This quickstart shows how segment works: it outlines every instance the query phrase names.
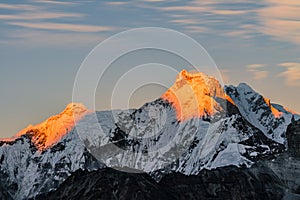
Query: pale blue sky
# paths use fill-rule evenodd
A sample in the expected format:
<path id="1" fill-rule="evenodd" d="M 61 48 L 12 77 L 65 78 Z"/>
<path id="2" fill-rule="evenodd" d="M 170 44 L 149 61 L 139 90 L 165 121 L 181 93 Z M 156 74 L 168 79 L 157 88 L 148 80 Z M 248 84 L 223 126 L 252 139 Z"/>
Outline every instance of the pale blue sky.
<path id="1" fill-rule="evenodd" d="M 282 1 L 270 0 L 255 1 L 241 0 L 231 1 L 227 0 L 185 1 L 144 0 L 123 2 L 93 1 L 75 1 L 29 0 L 19 1 L 5 0 L 0 2 L 0 90 L 1 96 L 0 137 L 7 137 L 12 135 L 28 125 L 37 123 L 47 118 L 51 115 L 61 112 L 72 99 L 72 89 L 75 76 L 81 63 L 94 46 L 108 37 L 121 31 L 139 27 L 161 27 L 173 29 L 184 33 L 195 39 L 206 49 L 222 72 L 224 81 L 228 84 L 247 83 L 273 101 L 300 112 L 299 94 L 300 84 L 300 2 L 293 0 Z"/>

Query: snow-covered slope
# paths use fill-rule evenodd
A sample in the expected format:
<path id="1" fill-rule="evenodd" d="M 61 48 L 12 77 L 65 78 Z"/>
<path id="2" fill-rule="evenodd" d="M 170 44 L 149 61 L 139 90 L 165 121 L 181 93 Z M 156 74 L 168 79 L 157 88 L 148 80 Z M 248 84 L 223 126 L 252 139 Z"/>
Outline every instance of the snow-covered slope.
<path id="1" fill-rule="evenodd" d="M 217 80 L 202 73 L 189 73 L 183 70 L 178 76 L 173 86 L 160 98 L 152 102 L 147 103 L 138 109 L 90 112 L 81 104 L 71 104 L 60 114 L 38 125 L 27 128 L 15 137 L 9 140 L 0 141 L 0 188 L 8 191 L 13 199 L 23 199 L 55 189 L 71 174 L 79 169 L 88 170 L 96 170 L 106 166 L 121 169 L 132 169 L 147 172 L 158 182 L 165 173 L 178 172 L 188 175 L 197 174 L 203 169 L 213 169 L 231 165 L 249 167 L 259 159 L 273 156 L 285 150 L 286 139 L 285 135 L 286 129 L 295 114 L 288 111 L 283 112 L 278 106 L 273 106 L 270 101 L 257 93 L 244 83 L 236 87 L 230 86 L 223 89 Z"/>
<path id="2" fill-rule="evenodd" d="M 115 124 L 113 117 L 110 112 L 98 112 L 97 116 L 99 120 L 100 126 L 105 128 L 99 129 L 93 121 L 94 117 L 90 114 L 80 122 L 78 126 L 81 132 L 81 137 L 85 144 L 92 154 L 108 166 L 116 168 L 128 168 L 140 170 L 150 173 L 154 171 L 163 169 L 164 173 L 175 171 L 188 175 L 193 174 L 197 174 L 203 169 L 212 169 L 220 167 L 232 165 L 239 166 L 251 166 L 257 158 L 269 156 L 284 150 L 284 146 L 274 141 L 269 139 L 257 128 L 249 123 L 238 113 L 230 116 L 226 115 L 214 122 L 197 118 L 186 120 L 179 123 L 176 118 L 176 112 L 174 108 L 164 100 L 160 99 L 146 104 L 138 110 L 133 110 L 129 112 L 120 111 L 116 114 L 119 118 Z M 157 110 L 157 120 L 149 117 L 149 110 Z M 162 123 L 164 118 L 167 118 L 166 123 Z M 165 109 L 166 113 L 160 111 Z M 106 128 L 109 123 L 111 127 Z M 84 127 L 94 127 L 94 129 L 88 128 Z M 114 146 L 109 146 L 109 144 L 114 144 Z"/>
<path id="3" fill-rule="evenodd" d="M 227 96 L 217 80 L 202 73 L 191 74 L 183 70 L 178 76 L 173 86 L 160 99 L 146 104 L 137 110 L 106 112 L 97 112 L 97 121 L 95 116 L 91 115 L 80 121 L 77 128 L 82 139 L 91 153 L 109 167 L 136 169 L 150 173 L 156 170 L 164 169 L 164 172 L 176 171 L 186 174 L 196 174 L 204 168 L 209 169 L 232 165 L 240 166 L 244 165 L 249 166 L 259 158 L 269 156 L 284 150 L 283 142 L 279 141 L 277 137 L 270 137 L 265 130 L 273 124 L 262 122 L 262 125 L 251 118 L 258 119 L 256 112 L 250 118 L 244 110 L 257 106 L 255 102 L 244 100 L 243 104 L 238 101 L 234 101 L 231 93 Z M 272 123 L 283 123 L 281 128 L 276 129 L 276 134 L 281 134 L 283 139 L 287 124 L 282 122 L 284 118 L 276 118 L 270 107 L 265 105 L 266 117 L 273 119 Z M 241 93 L 237 95 L 243 100 L 245 92 L 254 92 L 249 86 L 247 91 L 240 87 Z M 286 115 L 287 120 L 292 115 Z M 266 99 L 262 98 L 265 103 Z"/>
<path id="4" fill-rule="evenodd" d="M 281 112 L 274 107 L 272 105 L 269 100 L 256 92 L 249 86 L 244 83 L 240 83 L 237 87 L 229 86 L 225 88 L 226 93 L 232 98 L 239 110 L 243 117 L 253 125 L 258 128 L 270 139 L 282 144 L 286 144 L 286 139 L 285 134 L 287 127 L 291 122 L 291 117 L 292 119 L 293 114 L 288 112 L 285 113 Z"/>
<path id="5" fill-rule="evenodd" d="M 30 125 L 24 129 L 20 131 L 14 137 L 10 138 L 2 139 L 2 141 L 13 141 L 17 138 L 22 137 L 20 136 L 26 135 L 30 136 L 32 142 L 38 149 L 38 150 L 42 151 L 50 147 L 54 144 L 61 140 L 66 134 L 74 128 L 76 122 L 80 120 L 87 114 L 92 112 L 86 108 L 83 104 L 79 103 L 71 103 L 67 105 L 64 111 L 57 115 L 51 117 L 39 124 L 35 125 Z"/>
<path id="6" fill-rule="evenodd" d="M 73 172 L 79 169 L 95 170 L 100 168 L 103 166 L 90 155 L 74 130 L 70 132 L 62 138 L 62 140 L 50 148 L 47 149 L 42 152 L 36 148 L 34 144 L 28 136 L 24 135 L 12 142 L 1 142 L 0 145 L 0 179 L 2 188 L 8 191 L 14 199 L 21 199 L 34 196 L 40 193 L 48 191 L 57 187 L 61 183 Z"/>
<path id="7" fill-rule="evenodd" d="M 31 125 L 21 131 L 15 137 L 0 141 L 0 180 L 2 188 L 8 191 L 13 199 L 21 199 L 35 196 L 39 193 L 48 191 L 55 188 L 61 183 L 73 172 L 79 169 L 85 169 L 92 170 L 101 168 L 103 165 L 91 156 L 88 152 L 74 129 L 75 123 L 88 113 L 91 113 L 81 104 L 70 103 L 63 112 L 55 116 L 51 117 L 45 121 L 37 125 Z"/>

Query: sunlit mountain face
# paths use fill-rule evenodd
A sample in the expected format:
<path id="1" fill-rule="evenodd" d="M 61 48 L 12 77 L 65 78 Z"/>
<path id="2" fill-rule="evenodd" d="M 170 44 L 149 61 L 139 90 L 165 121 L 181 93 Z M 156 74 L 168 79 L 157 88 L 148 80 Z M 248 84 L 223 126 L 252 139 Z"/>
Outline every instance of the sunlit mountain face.
<path id="1" fill-rule="evenodd" d="M 213 115 L 219 112 L 225 111 L 226 108 L 222 108 L 222 106 L 218 103 L 216 99 L 219 98 L 225 100 L 230 98 L 225 93 L 218 81 L 214 78 L 201 73 L 190 73 L 184 70 L 178 75 L 174 85 L 161 97 L 171 103 L 175 107 L 177 115 L 178 120 L 186 120 L 190 119 L 194 117 L 204 117 L 208 116 Z"/>
<path id="2" fill-rule="evenodd" d="M 63 112 L 46 120 L 38 125 L 31 125 L 19 132 L 13 138 L 0 140 L 0 199 L 106 199 L 258 199 L 297 199 L 300 195 L 300 115 L 280 105 L 272 103 L 269 99 L 254 91 L 251 87 L 244 83 L 234 86 L 222 86 L 217 79 L 200 72 L 189 72 L 184 70 L 178 74 L 173 86 L 168 89 L 161 97 L 151 102 L 147 102 L 141 107 L 137 109 L 110 111 L 92 111 L 79 103 L 70 103 Z M 117 152 L 107 147 L 112 145 L 118 147 Z"/>
<path id="3" fill-rule="evenodd" d="M 57 115 L 51 117 L 39 124 L 35 125 L 30 125 L 18 133 L 12 138 L 3 139 L 3 141 L 12 141 L 25 135 L 30 136 L 31 140 L 36 147 L 41 151 L 52 146 L 62 139 L 65 135 L 73 129 L 75 125 L 82 117 L 91 112 L 83 104 L 77 103 L 70 103 L 63 112 Z"/>
<path id="4" fill-rule="evenodd" d="M 199 72 L 194 73 L 190 73 L 184 70 L 178 74 L 175 84 L 161 97 L 171 103 L 175 107 L 177 114 L 178 120 L 186 120 L 195 117 L 204 117 L 213 115 L 219 112 L 226 112 L 227 108 L 222 106 L 218 101 L 222 100 L 227 101 L 233 105 L 235 105 L 234 101 L 225 93 L 224 89 L 220 84 L 215 78 Z M 269 106 L 272 112 L 275 117 L 279 117 L 283 114 L 272 106 L 270 100 L 266 98 L 264 98 L 265 103 Z M 292 113 L 294 111 L 289 111 Z"/>

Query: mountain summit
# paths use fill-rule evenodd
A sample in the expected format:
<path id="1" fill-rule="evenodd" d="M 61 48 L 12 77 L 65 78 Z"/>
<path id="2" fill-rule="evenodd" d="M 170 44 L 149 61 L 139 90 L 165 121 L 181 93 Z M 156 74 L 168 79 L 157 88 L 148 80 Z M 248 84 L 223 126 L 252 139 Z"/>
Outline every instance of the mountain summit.
<path id="1" fill-rule="evenodd" d="M 190 119 L 194 117 L 205 117 L 208 115 L 212 115 L 218 112 L 224 110 L 215 99 L 218 98 L 226 99 L 225 93 L 219 82 L 215 78 L 200 72 L 196 73 L 190 73 L 184 70 L 179 73 L 173 86 L 168 89 L 166 93 L 162 95 L 162 98 L 173 104 L 176 110 L 178 120 L 185 120 Z"/>
<path id="2" fill-rule="evenodd" d="M 50 147 L 54 144 L 60 141 L 67 133 L 73 129 L 76 123 L 84 116 L 90 112 L 83 104 L 79 103 L 71 103 L 66 106 L 64 111 L 57 115 L 51 117 L 37 125 L 30 125 L 24 129 L 23 129 L 12 138 L 6 140 L 13 140 L 24 135 L 30 136 L 31 140 L 37 148 L 41 151 L 45 150 L 45 149 Z"/>
<path id="3" fill-rule="evenodd" d="M 138 109 L 107 111 L 90 111 L 84 105 L 77 103 L 70 103 L 63 112 L 37 125 L 30 126 L 21 131 L 13 139 L 0 141 L 0 197 L 6 199 L 26 199 L 46 195 L 51 191 L 63 198 L 69 197 L 64 193 L 58 191 L 72 191 L 81 188 L 87 194 L 94 194 L 93 189 L 84 184 L 100 180 L 105 177 L 107 182 L 116 175 L 128 180 L 136 179 L 146 181 L 145 185 L 150 185 L 163 191 L 164 186 L 170 184 L 176 179 L 196 181 L 211 193 L 203 192 L 204 197 L 216 197 L 220 199 L 231 190 L 226 181 L 232 182 L 230 174 L 224 183 L 212 186 L 215 182 L 211 180 L 208 186 L 204 184 L 208 177 L 215 177 L 219 180 L 223 180 L 227 173 L 234 173 L 240 182 L 237 187 L 241 186 L 246 189 L 242 196 L 246 194 L 255 200 L 256 188 L 262 188 L 265 182 L 256 170 L 269 175 L 265 180 L 272 180 L 268 186 L 262 193 L 266 199 L 274 199 L 274 194 L 269 194 L 270 187 L 277 191 L 278 187 L 274 185 L 272 181 L 280 182 L 274 172 L 265 168 L 258 167 L 259 163 L 274 160 L 288 152 L 299 152 L 290 148 L 297 147 L 299 115 L 291 112 L 283 106 L 275 104 L 244 83 L 237 86 L 226 86 L 222 87 L 216 79 L 203 73 L 191 73 L 184 70 L 178 75 L 174 84 L 162 97 L 147 103 Z M 110 168 L 119 169 L 132 169 L 144 172 L 146 175 L 135 177 L 117 173 Z M 121 193 L 132 186 L 125 182 L 118 187 Z M 88 180 L 76 183 L 71 180 Z M 298 182 L 293 182 L 293 188 L 297 186 Z M 103 190 L 101 194 L 111 195 Z M 218 194 L 219 189 L 223 190 L 223 194 Z M 254 181 L 246 182 L 256 177 Z M 180 188 L 173 187 L 178 192 Z M 287 138 L 294 138 L 292 142 Z M 259 169 L 252 170 L 252 166 Z M 250 188 L 252 192 L 246 192 Z M 97 177 L 98 171 L 101 175 Z M 285 192 L 280 190 L 281 194 Z"/>

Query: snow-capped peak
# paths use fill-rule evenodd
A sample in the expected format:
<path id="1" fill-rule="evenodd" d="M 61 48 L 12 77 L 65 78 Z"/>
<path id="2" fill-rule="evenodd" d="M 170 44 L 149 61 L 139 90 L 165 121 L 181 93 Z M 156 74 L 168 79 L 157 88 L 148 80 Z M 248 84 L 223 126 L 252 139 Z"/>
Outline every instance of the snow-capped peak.
<path id="1" fill-rule="evenodd" d="M 291 121 L 292 115 L 290 112 L 285 114 L 272 104 L 269 99 L 264 97 L 256 92 L 249 86 L 245 83 L 240 83 L 237 87 L 233 86 L 226 86 L 225 89 L 226 93 L 233 99 L 237 107 L 241 113 L 244 118 L 253 125 L 258 128 L 270 139 L 282 144 L 285 144 L 286 142 L 285 134 L 287 127 Z"/>
<path id="2" fill-rule="evenodd" d="M 200 72 L 195 73 L 187 72 L 186 70 L 182 70 L 178 75 L 175 82 L 172 87 L 167 90 L 162 96 L 163 99 L 173 104 L 176 110 L 178 120 L 183 121 L 195 117 L 201 117 L 209 115 L 213 115 L 218 112 L 223 110 L 223 109 L 216 100 L 216 98 L 226 99 L 227 100 L 234 104 L 230 97 L 226 95 L 223 88 L 220 84 L 219 81 L 212 77 Z"/>
<path id="3" fill-rule="evenodd" d="M 64 111 L 57 115 L 51 117 L 37 125 L 30 125 L 26 128 L 17 133 L 13 138 L 9 139 L 4 139 L 5 141 L 9 140 L 13 140 L 23 135 L 28 134 L 31 138 L 32 141 L 39 150 L 42 151 L 60 141 L 62 137 L 72 130 L 76 122 L 80 120 L 82 117 L 91 112 L 81 103 L 71 103 L 67 105 Z"/>

